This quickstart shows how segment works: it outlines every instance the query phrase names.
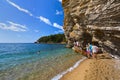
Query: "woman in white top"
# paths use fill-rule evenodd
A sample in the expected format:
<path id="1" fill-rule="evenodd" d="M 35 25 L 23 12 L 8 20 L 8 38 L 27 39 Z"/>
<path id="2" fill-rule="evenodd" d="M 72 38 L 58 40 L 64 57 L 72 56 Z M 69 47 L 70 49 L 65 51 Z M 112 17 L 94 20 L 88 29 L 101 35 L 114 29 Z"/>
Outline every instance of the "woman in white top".
<path id="1" fill-rule="evenodd" d="M 94 45 L 92 47 L 92 54 L 93 52 L 92 57 L 95 58 L 96 58 L 96 54 L 98 51 L 98 47 Z"/>

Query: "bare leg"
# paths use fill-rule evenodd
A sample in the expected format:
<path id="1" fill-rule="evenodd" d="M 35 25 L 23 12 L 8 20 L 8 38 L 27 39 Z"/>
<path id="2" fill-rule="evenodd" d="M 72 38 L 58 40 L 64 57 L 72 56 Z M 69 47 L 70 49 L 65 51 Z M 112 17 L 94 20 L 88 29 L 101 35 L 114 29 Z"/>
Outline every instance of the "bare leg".
<path id="1" fill-rule="evenodd" d="M 90 54 L 88 53 L 87 52 L 87 57 L 90 58 Z"/>
<path id="2" fill-rule="evenodd" d="M 94 52 L 92 56 L 94 58 L 96 58 L 96 54 Z"/>

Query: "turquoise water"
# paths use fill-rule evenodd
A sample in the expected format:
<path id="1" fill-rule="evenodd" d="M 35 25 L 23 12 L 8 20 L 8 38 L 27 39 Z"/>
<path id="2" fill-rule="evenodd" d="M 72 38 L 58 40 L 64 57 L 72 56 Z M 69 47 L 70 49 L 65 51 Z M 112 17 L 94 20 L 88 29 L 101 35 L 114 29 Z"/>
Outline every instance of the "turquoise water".
<path id="1" fill-rule="evenodd" d="M 59 44 L 35 44 L 29 43 L 23 44 L 19 44 L 15 43 L 17 44 L 0 44 L 0 80 L 49 80 L 56 75 L 61 72 L 65 70 L 71 66 L 77 61 L 81 58 L 81 55 L 74 53 L 71 49 L 65 48 L 65 45 Z"/>

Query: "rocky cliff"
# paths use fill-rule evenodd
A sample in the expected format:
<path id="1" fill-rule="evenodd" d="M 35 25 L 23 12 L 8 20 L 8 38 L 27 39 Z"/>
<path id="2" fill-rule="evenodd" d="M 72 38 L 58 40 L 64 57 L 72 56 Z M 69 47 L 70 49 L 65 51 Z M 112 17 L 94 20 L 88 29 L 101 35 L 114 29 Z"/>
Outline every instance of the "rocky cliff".
<path id="1" fill-rule="evenodd" d="M 73 42 L 76 40 L 80 42 L 82 48 L 89 42 L 98 42 L 100 46 L 105 50 L 103 51 L 111 52 L 109 53 L 120 55 L 120 0 L 62 0 L 62 5 L 64 9 L 64 29 L 66 38 L 68 42 L 68 43 L 67 47 L 71 47 L 73 46 Z"/>

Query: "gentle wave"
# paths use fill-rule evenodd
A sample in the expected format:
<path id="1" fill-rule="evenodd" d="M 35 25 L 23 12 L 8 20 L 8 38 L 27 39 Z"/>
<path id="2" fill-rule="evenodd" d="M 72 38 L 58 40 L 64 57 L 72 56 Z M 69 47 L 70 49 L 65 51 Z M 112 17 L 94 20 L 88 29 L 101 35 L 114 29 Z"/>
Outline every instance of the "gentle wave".
<path id="1" fill-rule="evenodd" d="M 75 63 L 76 64 L 65 71 L 61 73 L 60 73 L 51 79 L 52 80 L 58 80 L 62 78 L 63 76 L 69 72 L 70 72 L 75 69 L 75 68 L 79 66 L 80 63 L 86 59 L 87 58 L 82 58 L 84 59 L 81 59 Z"/>

